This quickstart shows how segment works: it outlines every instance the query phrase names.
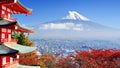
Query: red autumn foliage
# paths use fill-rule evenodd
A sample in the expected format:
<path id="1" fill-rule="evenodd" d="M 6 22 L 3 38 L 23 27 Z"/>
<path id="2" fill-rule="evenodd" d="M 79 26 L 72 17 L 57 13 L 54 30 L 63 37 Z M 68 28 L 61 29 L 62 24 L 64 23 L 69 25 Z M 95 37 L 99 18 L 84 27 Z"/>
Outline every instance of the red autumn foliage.
<path id="1" fill-rule="evenodd" d="M 90 48 L 90 51 L 80 50 L 82 51 L 76 51 L 78 50 L 74 51 L 77 53 L 70 55 L 66 56 L 68 57 L 63 57 L 57 58 L 56 56 L 49 54 L 42 54 L 41 56 L 37 56 L 34 52 L 26 54 L 21 54 L 20 57 L 20 62 L 21 64 L 30 65 L 40 65 L 41 68 L 120 68 L 120 50 L 114 49 L 101 49 L 97 50 L 92 48 Z"/>
<path id="2" fill-rule="evenodd" d="M 20 53 L 19 63 L 23 65 L 34 66 L 39 66 L 39 64 L 40 60 L 38 58 L 40 57 L 36 54 L 36 50 L 29 53 L 21 54 Z"/>
<path id="3" fill-rule="evenodd" d="M 105 49 L 102 49 L 96 50 L 92 48 L 89 48 L 92 50 L 88 51 L 83 50 L 81 51 L 76 51 L 76 54 L 72 55 L 70 55 L 65 58 L 64 57 L 60 58 L 56 64 L 58 68 L 120 68 L 120 50 L 112 49 L 107 49 L 109 50 Z"/>
<path id="4" fill-rule="evenodd" d="M 56 68 L 56 56 L 49 54 L 42 54 L 40 58 L 40 63 L 43 63 L 39 65 L 42 67 L 40 68 Z"/>

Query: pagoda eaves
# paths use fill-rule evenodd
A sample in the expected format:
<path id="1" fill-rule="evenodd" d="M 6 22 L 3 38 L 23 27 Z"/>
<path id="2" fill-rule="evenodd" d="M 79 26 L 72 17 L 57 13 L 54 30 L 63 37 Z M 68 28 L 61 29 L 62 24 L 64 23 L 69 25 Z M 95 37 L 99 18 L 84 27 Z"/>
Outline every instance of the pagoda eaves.
<path id="1" fill-rule="evenodd" d="M 0 68 L 11 68 L 11 65 L 16 64 L 18 64 L 19 58 L 20 57 L 18 53 L 26 53 L 34 51 L 36 51 L 36 48 L 34 47 L 28 47 L 22 46 L 17 44 L 18 39 L 16 39 L 12 38 L 13 33 L 16 32 L 28 33 L 29 36 L 29 33 L 34 33 L 34 30 L 29 28 L 24 27 L 19 25 L 16 19 L 11 17 L 12 14 L 32 14 L 31 10 L 27 8 L 24 7 L 19 1 L 20 0 L 0 0 Z M 9 44 L 4 44 L 7 43 Z"/>
<path id="2" fill-rule="evenodd" d="M 34 30 L 31 28 L 24 27 L 20 25 L 19 25 L 17 21 L 13 22 L 7 21 L 9 22 L 4 21 L 6 20 L 0 19 L 0 28 L 6 28 L 11 29 L 16 32 L 20 32 L 29 33 L 34 33 Z"/>
<path id="3" fill-rule="evenodd" d="M 2 9 L 6 9 L 12 13 L 10 14 L 32 14 L 32 10 L 24 7 L 20 2 L 19 0 L 4 0 L 4 2 L 2 4 Z"/>

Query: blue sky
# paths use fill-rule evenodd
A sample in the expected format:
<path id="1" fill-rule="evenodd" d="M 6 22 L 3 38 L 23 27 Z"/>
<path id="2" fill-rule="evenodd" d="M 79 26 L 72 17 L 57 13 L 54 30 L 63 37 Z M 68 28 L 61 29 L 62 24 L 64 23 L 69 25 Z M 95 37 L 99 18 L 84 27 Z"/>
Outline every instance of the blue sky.
<path id="1" fill-rule="evenodd" d="M 94 22 L 109 26 L 111 27 L 120 28 L 120 0 L 20 0 L 22 4 L 29 8 L 33 9 L 33 14 L 31 15 L 25 16 L 27 15 L 17 15 L 13 16 L 16 17 L 21 24 L 33 25 L 37 25 L 41 23 L 44 23 L 45 22 L 54 20 L 59 19 L 67 15 L 68 13 L 68 11 L 76 11 L 83 15 L 84 16 L 85 16 Z"/>

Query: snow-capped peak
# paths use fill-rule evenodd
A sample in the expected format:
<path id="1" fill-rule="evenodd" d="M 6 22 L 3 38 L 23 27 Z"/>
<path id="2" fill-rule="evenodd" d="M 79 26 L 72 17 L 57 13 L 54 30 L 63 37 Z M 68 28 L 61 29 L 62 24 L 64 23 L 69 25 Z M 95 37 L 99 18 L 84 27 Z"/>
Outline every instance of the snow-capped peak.
<path id="1" fill-rule="evenodd" d="M 64 19 L 69 19 L 78 20 L 89 21 L 89 19 L 87 18 L 75 11 L 69 11 L 69 15 L 63 18 Z"/>

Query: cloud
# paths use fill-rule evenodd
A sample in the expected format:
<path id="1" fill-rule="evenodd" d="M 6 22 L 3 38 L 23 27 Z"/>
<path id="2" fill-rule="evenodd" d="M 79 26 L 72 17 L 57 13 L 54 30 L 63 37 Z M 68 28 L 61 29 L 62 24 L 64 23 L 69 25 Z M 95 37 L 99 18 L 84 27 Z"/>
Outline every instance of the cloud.
<path id="1" fill-rule="evenodd" d="M 73 30 L 79 31 L 83 31 L 83 29 L 81 28 L 73 28 Z"/>
<path id="2" fill-rule="evenodd" d="M 44 24 L 41 26 L 39 26 L 39 29 L 47 29 L 45 30 L 50 29 L 58 29 L 71 30 L 83 31 L 82 25 L 80 24 L 68 23 L 56 23 L 58 24 L 54 23 L 50 23 L 48 24 Z"/>

